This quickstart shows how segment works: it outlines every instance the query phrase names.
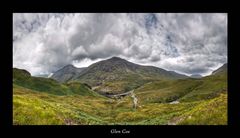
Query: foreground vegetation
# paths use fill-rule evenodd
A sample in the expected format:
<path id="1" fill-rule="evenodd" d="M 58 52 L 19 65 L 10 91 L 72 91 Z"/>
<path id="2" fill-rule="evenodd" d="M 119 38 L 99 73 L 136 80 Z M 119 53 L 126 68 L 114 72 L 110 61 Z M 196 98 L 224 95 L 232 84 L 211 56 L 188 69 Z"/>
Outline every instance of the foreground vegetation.
<path id="1" fill-rule="evenodd" d="M 75 95 L 70 95 L 60 96 L 37 92 L 24 88 L 20 86 L 14 85 L 13 110 L 13 121 L 15 125 L 19 124 L 32 125 L 50 124 L 59 125 L 87 125 L 91 124 L 100 125 L 126 124 L 131 125 L 164 125 L 168 124 L 172 125 L 179 124 L 186 124 L 217 125 L 221 124 L 222 125 L 227 123 L 227 94 L 225 93 L 221 94 L 215 98 L 207 100 L 203 100 L 195 102 L 185 102 L 176 104 L 162 103 L 153 103 L 141 104 L 137 109 L 133 109 L 131 98 L 128 96 L 120 100 L 115 100 L 99 97 Z"/>
<path id="2" fill-rule="evenodd" d="M 217 75 L 206 77 L 202 79 L 186 79 L 175 81 L 177 80 L 162 80 L 150 82 L 140 87 L 136 88 L 134 92 L 138 100 L 138 105 L 136 109 L 133 108 L 133 103 L 131 95 L 117 99 L 111 99 L 100 95 L 91 90 L 86 84 L 82 84 L 78 82 L 71 82 L 64 84 L 60 84 L 53 80 L 45 78 L 32 77 L 27 72 L 16 70 L 14 71 L 13 88 L 13 124 L 16 125 L 227 125 L 227 89 L 226 74 Z"/>

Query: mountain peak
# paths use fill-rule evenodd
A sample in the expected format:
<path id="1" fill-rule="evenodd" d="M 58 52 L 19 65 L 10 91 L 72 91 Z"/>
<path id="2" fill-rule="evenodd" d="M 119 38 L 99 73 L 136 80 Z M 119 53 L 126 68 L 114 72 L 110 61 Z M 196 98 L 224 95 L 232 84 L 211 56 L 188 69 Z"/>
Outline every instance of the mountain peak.
<path id="1" fill-rule="evenodd" d="M 64 68 L 76 68 L 71 64 L 69 64 L 63 67 Z"/>
<path id="2" fill-rule="evenodd" d="M 77 74 L 84 70 L 86 68 L 77 68 L 71 64 L 69 64 L 67 65 L 62 68 L 58 70 L 54 73 L 53 72 L 53 76 L 52 74 L 51 77 L 52 78 L 60 82 L 64 82 L 70 79 L 76 75 Z"/>
<path id="3" fill-rule="evenodd" d="M 96 64 L 91 65 L 91 67 L 95 67 L 99 69 L 99 70 L 103 70 L 108 71 L 106 72 L 112 71 L 116 69 L 125 68 L 123 69 L 130 68 L 135 68 L 136 64 L 130 62 L 126 60 L 119 57 L 114 57 L 107 59 L 96 63 Z"/>
<path id="4" fill-rule="evenodd" d="M 119 57 L 115 57 L 115 56 L 109 59 L 110 60 L 125 60 Z"/>

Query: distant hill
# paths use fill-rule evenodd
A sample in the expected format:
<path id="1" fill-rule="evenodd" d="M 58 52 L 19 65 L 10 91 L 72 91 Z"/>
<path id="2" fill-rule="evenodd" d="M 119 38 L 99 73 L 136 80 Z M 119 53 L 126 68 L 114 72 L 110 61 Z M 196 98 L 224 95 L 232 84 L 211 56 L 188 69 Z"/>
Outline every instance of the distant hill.
<path id="1" fill-rule="evenodd" d="M 85 69 L 86 68 L 77 68 L 72 65 L 67 65 L 65 66 L 59 70 L 54 73 L 50 78 L 52 78 L 58 81 L 58 82 L 62 82 L 62 83 L 67 81 L 71 79 Z"/>
<path id="2" fill-rule="evenodd" d="M 83 69 L 77 72 L 77 69 L 71 66 L 64 67 L 55 73 L 51 78 L 55 79 L 61 82 L 70 81 L 79 81 L 90 85 L 97 91 L 101 93 L 120 93 L 128 91 L 138 87 L 148 82 L 153 80 L 174 79 L 178 79 L 187 78 L 187 76 L 171 71 L 169 71 L 159 68 L 152 66 L 144 66 L 133 63 L 121 58 L 117 57 L 112 57 L 112 58 L 95 63 L 86 68 Z M 55 77 L 59 75 L 61 77 Z"/>
<path id="3" fill-rule="evenodd" d="M 194 74 L 189 77 L 193 78 L 202 78 L 202 75 L 198 74 Z"/>
<path id="4" fill-rule="evenodd" d="M 30 77 L 31 77 L 31 75 L 28 71 L 23 69 L 13 68 L 13 81 L 17 80 L 18 79 L 26 79 Z"/>
<path id="5" fill-rule="evenodd" d="M 218 96 L 222 93 L 226 93 L 227 91 L 227 74 L 223 74 L 221 75 L 212 75 L 205 77 L 197 79 L 194 78 L 190 78 L 178 80 L 165 80 L 155 81 L 151 83 L 148 83 L 135 90 L 136 96 L 139 97 L 140 101 L 145 102 L 161 103 L 170 102 L 177 100 L 181 102 L 187 102 L 192 101 L 205 100 L 217 97 Z"/>
<path id="6" fill-rule="evenodd" d="M 88 85 L 77 82 L 70 82 L 65 84 L 61 84 L 55 80 L 50 78 L 36 77 L 31 76 L 31 75 L 28 71 L 21 69 L 13 68 L 13 84 L 17 86 L 20 86 L 37 91 L 38 92 L 42 92 L 57 95 L 71 95 L 75 94 L 82 95 L 91 95 L 93 96 L 98 94 L 94 92 L 93 92 L 89 86 Z"/>
<path id="7" fill-rule="evenodd" d="M 224 64 L 219 68 L 211 73 L 213 74 L 211 75 L 218 75 L 223 73 L 227 73 L 227 63 Z"/>

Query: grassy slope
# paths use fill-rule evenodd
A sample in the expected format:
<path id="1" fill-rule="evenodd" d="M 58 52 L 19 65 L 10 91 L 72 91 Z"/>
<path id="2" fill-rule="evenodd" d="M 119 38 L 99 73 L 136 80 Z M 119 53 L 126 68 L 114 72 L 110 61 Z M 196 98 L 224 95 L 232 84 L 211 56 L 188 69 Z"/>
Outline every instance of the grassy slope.
<path id="1" fill-rule="evenodd" d="M 142 76 L 138 74 L 131 72 L 124 73 L 119 71 L 111 72 L 111 73 L 100 71 L 95 71 L 97 72 L 87 74 L 77 81 L 87 83 L 93 86 L 99 86 L 94 90 L 100 93 L 106 93 L 106 92 L 115 94 L 117 93 L 121 93 L 129 91 L 138 87 L 148 82 L 154 80 L 151 78 Z M 102 81 L 100 85 L 95 85 L 99 83 L 99 79 L 100 80 Z M 92 79 L 95 78 L 97 79 Z"/>
<path id="2" fill-rule="evenodd" d="M 130 96 L 126 97 L 121 100 L 114 100 L 98 97 L 91 96 L 71 95 L 60 96 L 47 94 L 48 93 L 39 93 L 29 89 L 20 86 L 14 85 L 13 92 L 14 90 L 13 105 L 13 114 L 14 124 L 78 124 L 82 124 L 86 125 L 91 124 L 98 124 L 102 125 L 107 124 L 125 124 L 134 125 L 138 124 L 145 125 L 162 125 L 170 123 L 185 124 L 227 124 L 226 112 L 227 114 L 226 108 L 227 104 L 226 93 L 213 99 L 194 102 L 186 102 L 177 104 L 159 103 L 149 103 L 143 104 L 136 110 L 132 109 L 132 102 Z M 193 117 L 189 120 L 188 116 L 192 116 Z M 205 109 L 205 107 L 213 107 L 211 108 Z M 178 119 L 179 117 L 183 119 Z M 181 120 L 181 122 L 177 121 Z"/>
<path id="3" fill-rule="evenodd" d="M 120 100 L 113 100 L 100 96 L 87 88 L 85 85 L 75 82 L 71 82 L 67 84 L 61 84 L 72 94 L 55 94 L 56 87 L 61 89 L 61 86 L 53 84 L 47 81 L 33 82 L 31 81 L 39 81 L 39 77 L 37 80 L 32 79 L 27 73 L 20 72 L 24 73 L 19 76 L 23 82 L 16 78 L 16 73 L 13 82 L 13 124 L 37 124 L 35 125 L 43 124 L 102 124 L 122 124 L 137 125 L 135 124 L 148 125 L 183 124 L 227 124 L 227 108 L 226 75 L 217 75 L 208 77 L 201 79 L 188 79 L 176 81 L 158 81 L 147 84 L 135 90 L 136 95 L 139 99 L 139 106 L 136 110 L 132 109 L 132 100 L 130 96 L 125 97 Z M 180 104 L 170 104 L 165 102 L 176 100 L 176 98 L 180 98 Z M 40 84 L 49 85 L 51 89 L 40 89 Z"/>
<path id="4" fill-rule="evenodd" d="M 170 102 L 176 100 L 178 100 L 182 102 L 193 101 L 201 100 L 206 99 L 210 99 L 215 97 L 222 93 L 226 92 L 227 88 L 227 76 L 226 74 L 222 74 L 220 75 L 216 75 L 210 76 L 200 79 L 193 79 L 171 80 L 167 80 L 157 81 L 150 83 L 146 84 L 143 86 L 135 90 L 135 91 L 141 102 L 146 103 L 150 102 L 155 103 L 161 103 Z"/>
<path id="5" fill-rule="evenodd" d="M 195 107 L 194 109 L 187 112 L 178 117 L 180 120 L 178 123 L 178 124 L 183 125 L 200 124 L 198 125 L 226 125 L 227 123 L 227 94 L 222 94 L 216 98 L 205 101 Z"/>
<path id="6" fill-rule="evenodd" d="M 141 102 L 148 103 L 150 102 L 155 103 L 161 103 L 174 101 L 190 92 L 192 89 L 198 85 L 199 85 L 203 82 L 194 81 L 190 79 L 186 79 L 184 80 L 165 81 L 158 81 L 150 83 L 147 84 L 143 86 L 136 90 L 135 91 Z"/>
<path id="7" fill-rule="evenodd" d="M 100 95 L 92 90 L 85 84 L 84 84 L 77 82 L 69 82 L 65 84 L 70 91 L 75 94 L 85 96 L 91 96 L 104 97 Z"/>
<path id="8" fill-rule="evenodd" d="M 59 83 L 52 79 L 37 77 L 33 77 L 27 72 L 23 70 L 15 69 L 13 69 L 13 83 L 27 88 L 35 90 L 39 92 L 46 92 L 57 95 L 62 95 L 71 94 L 71 91 L 65 86 Z"/>
<path id="9" fill-rule="evenodd" d="M 71 82 L 63 84 L 59 83 L 58 82 L 54 80 L 49 78 L 35 77 L 31 76 L 27 71 L 17 69 L 13 69 L 13 84 L 14 84 L 30 89 L 34 90 L 36 92 L 42 92 L 57 95 L 71 95 L 78 94 L 76 95 L 100 96 L 100 95 L 90 89 L 87 85 L 77 82 Z"/>
<path id="10" fill-rule="evenodd" d="M 215 97 L 222 93 L 225 93 L 227 89 L 227 74 L 225 71 L 224 73 L 217 75 L 213 75 L 206 77 L 200 80 L 204 83 L 196 87 L 189 93 L 180 99 L 180 101 L 192 101 L 206 99 L 210 99 Z"/>
<path id="11" fill-rule="evenodd" d="M 29 89 L 16 85 L 14 85 L 13 90 L 13 114 L 14 124 L 30 124 L 34 125 L 45 124 L 70 124 L 68 123 L 75 124 L 105 124 L 100 119 L 92 114 L 92 112 L 100 112 L 106 108 L 103 104 L 105 98 L 91 96 L 69 95 L 62 96 L 52 95 L 45 93 L 40 93 L 33 90 Z M 88 112 L 89 114 L 85 113 Z"/>

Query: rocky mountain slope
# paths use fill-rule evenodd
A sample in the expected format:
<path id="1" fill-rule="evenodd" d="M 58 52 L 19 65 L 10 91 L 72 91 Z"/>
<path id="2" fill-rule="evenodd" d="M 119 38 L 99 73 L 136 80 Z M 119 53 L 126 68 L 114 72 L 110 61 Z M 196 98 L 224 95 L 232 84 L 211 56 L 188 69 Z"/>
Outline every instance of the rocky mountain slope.
<path id="1" fill-rule="evenodd" d="M 68 69 L 63 68 L 56 72 L 51 78 L 55 79 L 61 82 L 72 81 L 78 81 L 83 83 L 87 83 L 100 93 L 122 93 L 136 88 L 148 82 L 155 80 L 178 79 L 188 78 L 187 76 L 177 73 L 173 71 L 169 71 L 159 68 L 152 66 L 144 66 L 132 63 L 124 59 L 117 57 L 112 57 L 112 58 L 95 63 L 86 68 L 82 69 L 77 73 L 76 68 L 72 67 Z M 68 75 L 63 75 L 56 78 L 59 74 L 66 74 Z"/>
<path id="2" fill-rule="evenodd" d="M 224 64 L 216 70 L 212 72 L 212 75 L 218 75 L 223 73 L 227 73 L 227 63 Z"/>
<path id="3" fill-rule="evenodd" d="M 77 75 L 85 69 L 86 68 L 77 68 L 72 65 L 67 65 L 65 66 L 59 70 L 54 73 L 51 77 L 52 78 L 58 81 L 64 83 L 62 82 L 67 82 L 67 81 L 72 79 L 73 77 Z"/>

